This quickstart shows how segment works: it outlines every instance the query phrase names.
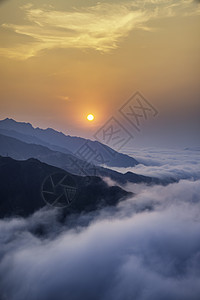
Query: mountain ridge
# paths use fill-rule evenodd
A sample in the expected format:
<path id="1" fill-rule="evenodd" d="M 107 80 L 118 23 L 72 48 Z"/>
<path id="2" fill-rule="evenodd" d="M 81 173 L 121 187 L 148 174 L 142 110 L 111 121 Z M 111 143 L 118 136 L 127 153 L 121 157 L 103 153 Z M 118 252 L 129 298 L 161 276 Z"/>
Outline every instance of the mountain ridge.
<path id="1" fill-rule="evenodd" d="M 9 157 L 4 157 L 0 156 L 0 181 L 1 185 L 0 192 L 0 218 L 15 216 L 27 216 L 44 207 L 53 207 L 45 202 L 41 195 L 41 189 L 46 177 L 51 176 L 54 174 L 64 174 L 76 182 L 77 192 L 76 197 L 69 207 L 63 208 L 63 212 L 68 214 L 75 213 L 81 213 L 85 211 L 92 211 L 102 207 L 116 205 L 121 200 L 125 199 L 133 193 L 128 192 L 117 186 L 109 187 L 101 178 L 94 176 L 88 178 L 71 174 L 59 168 L 43 163 L 36 159 L 31 158 L 31 159 L 20 161 L 15 160 Z"/>
<path id="2" fill-rule="evenodd" d="M 63 133 L 51 128 L 43 129 L 38 127 L 34 128 L 31 123 L 19 122 L 9 118 L 4 119 L 0 121 L 0 130 L 4 130 L 3 134 L 9 135 L 16 138 L 14 131 L 23 134 L 23 138 L 18 135 L 18 139 L 23 139 L 23 141 L 28 142 L 28 138 L 30 141 L 30 137 L 40 139 L 38 140 L 32 140 L 32 143 L 38 143 L 38 144 L 42 142 L 48 144 L 48 147 L 60 147 L 60 151 L 64 151 L 64 149 L 70 152 L 76 156 L 81 154 L 77 153 L 79 149 L 88 143 L 88 147 L 92 149 L 93 153 L 95 152 L 101 156 L 102 161 L 95 160 L 95 158 L 90 160 L 90 162 L 96 165 L 100 165 L 105 164 L 109 167 L 132 167 L 138 164 L 137 160 L 125 154 L 116 151 L 108 146 L 103 144 L 98 141 L 94 141 L 80 137 L 67 135 Z M 7 132 L 4 131 L 7 130 Z"/>
<path id="3" fill-rule="evenodd" d="M 102 177 L 109 177 L 113 180 L 120 184 L 124 184 L 128 182 L 140 183 L 141 182 L 149 184 L 157 184 L 162 183 L 159 179 L 151 177 L 140 175 L 130 172 L 123 174 L 113 170 L 106 168 L 89 164 L 85 161 L 79 159 L 71 154 L 66 154 L 51 150 L 47 147 L 41 145 L 31 144 L 26 143 L 12 137 L 10 137 L 0 134 L 0 155 L 4 156 L 8 156 L 14 159 L 20 160 L 24 160 L 32 158 L 38 159 L 42 162 L 46 163 L 55 167 L 61 168 L 66 171 L 72 173 L 76 175 L 86 175 L 92 176 L 97 174 Z"/>

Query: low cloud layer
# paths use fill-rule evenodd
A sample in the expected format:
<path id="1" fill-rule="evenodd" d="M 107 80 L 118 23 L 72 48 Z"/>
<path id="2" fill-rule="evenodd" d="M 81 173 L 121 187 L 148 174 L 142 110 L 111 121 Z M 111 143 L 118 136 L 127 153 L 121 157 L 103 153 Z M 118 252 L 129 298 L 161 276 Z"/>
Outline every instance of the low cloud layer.
<path id="1" fill-rule="evenodd" d="M 134 192 L 135 196 L 118 204 L 118 206 L 105 208 L 98 211 L 80 215 L 69 216 L 61 223 L 59 210 L 42 210 L 27 218 L 16 218 L 0 220 L 0 300 L 7 300 L 64 300 L 68 299 L 73 300 L 122 300 L 126 299 L 143 300 L 158 300 L 162 299 L 171 300 L 199 300 L 200 290 L 200 179 L 194 179 L 197 170 L 195 168 L 198 163 L 198 151 L 192 154 L 186 150 L 174 152 L 166 151 L 151 150 L 147 149 L 134 154 L 146 161 L 146 170 L 152 165 L 158 168 L 161 175 L 164 171 L 173 173 L 172 167 L 183 170 L 187 164 L 191 164 L 190 179 L 185 179 L 167 186 L 149 186 L 142 184 L 127 184 L 126 189 Z M 109 185 L 115 184 L 110 180 Z M 144 154 L 148 152 L 150 157 Z"/>
<path id="2" fill-rule="evenodd" d="M 38 300 L 71 299 L 75 300 L 84 299 L 118 300 L 131 299 L 139 300 L 182 299 L 199 299 L 200 287 L 200 181 L 193 181 L 183 180 L 178 183 L 172 184 L 166 187 L 157 186 L 144 189 L 139 192 L 137 196 L 121 203 L 118 207 L 76 217 L 71 217 L 61 226 L 57 220 L 58 211 L 41 211 L 27 219 L 0 220 L 0 260 L 0 291 L 1 299 L 18 300 Z M 42 231 L 43 235 L 38 235 Z"/>
<path id="3" fill-rule="evenodd" d="M 157 150 L 150 148 L 141 149 L 137 150 L 137 148 L 133 150 L 128 150 L 124 152 L 135 158 L 140 164 L 132 168 L 113 168 L 113 169 L 123 173 L 130 171 L 139 174 L 156 177 L 160 178 L 165 179 L 173 178 L 177 180 L 184 179 L 200 179 L 200 153 L 199 148 L 193 149 L 157 149 Z"/>

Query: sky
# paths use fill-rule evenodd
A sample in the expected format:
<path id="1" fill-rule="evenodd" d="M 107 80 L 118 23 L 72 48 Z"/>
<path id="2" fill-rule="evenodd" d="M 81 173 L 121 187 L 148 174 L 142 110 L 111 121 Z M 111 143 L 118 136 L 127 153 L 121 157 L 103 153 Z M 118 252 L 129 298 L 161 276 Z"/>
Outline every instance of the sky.
<path id="1" fill-rule="evenodd" d="M 39 0 L 35 1 L 19 0 L 2 0 L 0 4 L 0 66 L 1 70 L 0 79 L 0 118 L 13 118 L 19 121 L 26 121 L 43 128 L 52 127 L 67 134 L 93 138 L 94 134 L 112 115 L 132 133 L 137 135 L 136 143 L 144 142 L 151 143 L 175 144 L 179 143 L 185 146 L 189 144 L 198 144 L 198 137 L 200 114 L 200 87 L 199 83 L 200 75 L 200 41 L 199 37 L 200 25 L 200 1 L 188 0 L 146 0 L 127 1 L 111 0 L 107 1 L 79 0 Z M 138 90 L 159 113 L 155 116 L 150 114 L 142 125 L 143 131 L 139 134 L 119 111 L 129 98 Z M 94 114 L 95 118 L 93 122 L 88 122 L 85 117 L 90 113 Z"/>

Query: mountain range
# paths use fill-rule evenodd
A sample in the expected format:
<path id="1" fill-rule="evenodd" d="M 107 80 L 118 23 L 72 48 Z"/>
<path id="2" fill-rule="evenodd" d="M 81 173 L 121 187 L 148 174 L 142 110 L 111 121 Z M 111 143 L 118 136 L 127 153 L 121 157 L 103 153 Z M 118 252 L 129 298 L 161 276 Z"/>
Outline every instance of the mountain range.
<path id="1" fill-rule="evenodd" d="M 124 154 L 116 152 L 116 151 L 98 142 L 87 140 L 83 138 L 67 136 L 50 128 L 46 129 L 34 128 L 30 123 L 16 122 L 14 119 L 7 119 L 0 121 L 0 155 L 4 156 L 8 156 L 15 159 L 23 160 L 31 158 L 35 158 L 43 162 L 63 169 L 68 172 L 78 175 L 82 175 L 110 177 L 110 178 L 118 183 L 123 184 L 129 182 L 155 184 L 166 183 L 156 178 L 140 175 L 130 172 L 124 174 L 101 166 L 100 161 L 96 161 L 90 159 L 90 156 L 86 157 L 80 157 L 74 149 L 81 149 L 87 152 L 83 147 L 89 146 L 92 150 L 94 152 L 98 153 L 99 157 L 109 160 L 107 165 L 127 167 L 128 166 L 133 166 L 138 163 L 135 159 Z M 114 156 L 110 157 L 111 150 L 114 154 Z"/>
<path id="2" fill-rule="evenodd" d="M 109 167 L 133 167 L 138 164 L 137 160 L 125 154 L 120 153 L 109 147 L 97 141 L 93 141 L 79 137 L 74 136 L 66 135 L 51 128 L 44 129 L 38 128 L 34 128 L 30 123 L 18 122 L 12 119 L 7 118 L 0 121 L 0 133 L 4 135 L 16 138 L 24 142 L 34 144 L 42 145 L 47 147 L 52 150 L 58 151 L 62 153 L 68 154 L 72 154 L 78 158 L 85 160 L 93 164 L 98 165 L 106 164 Z"/>
<path id="3" fill-rule="evenodd" d="M 86 161 L 80 159 L 76 157 L 72 154 L 65 154 L 58 151 L 54 151 L 44 146 L 39 145 L 35 144 L 26 143 L 14 138 L 0 134 L 0 156 L 7 156 L 17 160 L 24 160 L 34 158 L 39 160 L 50 165 L 61 168 L 66 171 L 76 175 L 87 176 L 93 176 L 108 177 L 120 184 L 124 184 L 128 182 L 140 183 L 155 184 L 166 184 L 162 180 L 152 177 L 140 175 L 130 172 L 123 174 L 119 172 L 104 167 L 96 166 Z"/>
<path id="4" fill-rule="evenodd" d="M 75 182 L 76 194 L 70 206 L 66 209 L 66 213 L 81 213 L 81 212 L 94 210 L 101 207 L 101 206 L 114 205 L 132 194 L 133 193 L 128 192 L 117 186 L 109 186 L 100 178 L 95 176 L 87 177 L 73 175 L 60 169 L 46 164 L 34 159 L 30 159 L 22 161 L 12 159 L 12 158 L 0 156 L 0 218 L 14 216 L 27 216 L 44 207 L 47 205 L 52 206 L 50 201 L 49 203 L 45 202 L 42 196 L 41 189 L 45 180 L 49 176 L 53 176 L 53 174 L 60 174 L 63 176 L 68 176 L 68 183 L 71 179 L 72 182 L 70 186 Z M 60 190 L 53 192 L 59 194 Z"/>
<path id="5" fill-rule="evenodd" d="M 59 194 L 63 188 L 62 184 L 57 186 L 52 184 L 54 173 L 59 182 L 59 176 L 63 176 L 71 180 L 76 183 L 76 189 L 70 186 L 70 193 L 76 192 L 76 201 L 72 201 L 66 211 L 66 213 L 79 213 L 96 209 L 103 206 L 114 205 L 132 194 L 124 190 L 124 186 L 127 182 L 151 184 L 161 184 L 165 185 L 175 180 L 173 179 L 164 180 L 157 178 L 140 175 L 130 172 L 124 174 L 102 166 L 99 161 L 96 166 L 93 161 L 78 156 L 75 149 L 83 147 L 87 144 L 95 153 L 108 159 L 108 152 L 113 151 L 114 155 L 108 163 L 113 166 L 133 166 L 138 163 L 135 159 L 114 150 L 98 142 L 76 137 L 67 136 L 50 128 L 45 130 L 38 128 L 34 128 L 31 124 L 17 122 L 11 119 L 6 119 L 0 122 L 0 217 L 8 217 L 14 215 L 27 216 L 49 204 L 51 207 L 54 202 L 54 196 Z M 47 191 L 48 201 L 45 202 L 41 190 L 46 179 L 47 177 Z M 111 179 L 118 184 L 109 185 L 102 179 L 106 177 Z M 58 201 L 66 201 L 65 197 L 69 191 L 67 189 Z M 121 184 L 123 188 L 116 185 Z"/>

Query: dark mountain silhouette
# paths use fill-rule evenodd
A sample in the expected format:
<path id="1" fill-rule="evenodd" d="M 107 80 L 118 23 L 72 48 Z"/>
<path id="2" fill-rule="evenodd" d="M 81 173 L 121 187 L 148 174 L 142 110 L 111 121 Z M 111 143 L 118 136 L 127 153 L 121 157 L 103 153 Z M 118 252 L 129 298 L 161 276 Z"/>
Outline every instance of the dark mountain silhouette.
<path id="1" fill-rule="evenodd" d="M 76 193 L 74 200 L 69 208 L 63 208 L 67 214 L 72 213 L 80 213 L 84 211 L 89 211 L 97 209 L 103 206 L 111 205 L 115 205 L 120 201 L 131 195 L 131 193 L 127 192 L 121 188 L 116 186 L 110 187 L 99 177 L 84 177 L 73 175 L 60 169 L 41 162 L 35 159 L 30 159 L 23 161 L 18 161 L 8 157 L 4 157 L 0 156 L 0 217 L 19 216 L 27 216 L 47 205 L 48 206 L 42 197 L 41 189 L 44 184 L 45 180 L 49 175 L 56 174 L 64 174 L 71 180 L 76 183 Z"/>
<path id="2" fill-rule="evenodd" d="M 34 158 L 39 160 L 50 165 L 61 168 L 67 171 L 76 175 L 95 175 L 104 177 L 108 177 L 117 182 L 121 184 L 124 184 L 128 182 L 140 183 L 141 182 L 151 184 L 166 184 L 160 180 L 156 178 L 140 175 L 135 174 L 131 172 L 128 172 L 124 174 L 119 173 L 119 172 L 98 166 L 95 166 L 77 158 L 71 154 L 66 154 L 56 151 L 54 151 L 44 146 L 33 144 L 26 143 L 11 137 L 5 136 L 0 133 L 0 156 L 8 156 L 14 159 L 21 160 L 25 160 L 30 158 Z"/>
<path id="3" fill-rule="evenodd" d="M 56 150 L 60 152 L 67 153 L 72 153 L 82 159 L 88 160 L 92 163 L 96 165 L 105 164 L 108 166 L 117 167 L 132 167 L 139 163 L 133 158 L 127 155 L 120 153 L 101 143 L 97 141 L 93 141 L 86 139 L 78 137 L 66 135 L 62 133 L 50 128 L 46 129 L 34 128 L 30 123 L 16 122 L 14 119 L 6 119 L 0 121 L 0 133 L 9 136 L 14 137 L 24 142 L 46 146 L 52 150 Z M 83 157 L 78 150 L 82 149 L 86 144 L 89 149 L 93 155 Z"/>

